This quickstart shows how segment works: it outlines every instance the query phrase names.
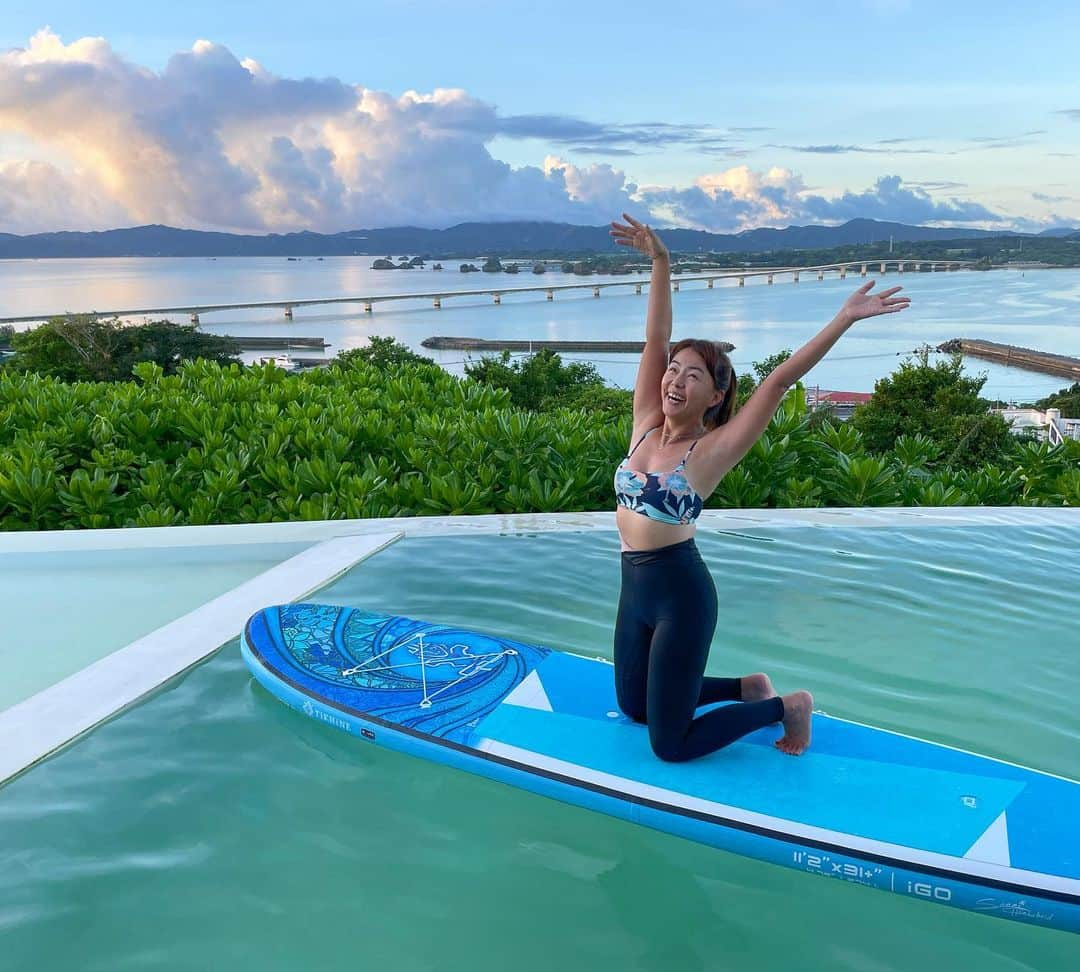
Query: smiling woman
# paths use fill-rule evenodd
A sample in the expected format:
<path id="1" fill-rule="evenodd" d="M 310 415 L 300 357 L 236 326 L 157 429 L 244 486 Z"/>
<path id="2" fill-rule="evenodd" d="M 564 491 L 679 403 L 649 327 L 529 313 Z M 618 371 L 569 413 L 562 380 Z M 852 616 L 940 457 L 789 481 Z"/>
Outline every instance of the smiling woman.
<path id="1" fill-rule="evenodd" d="M 767 376 L 737 416 L 734 412 L 736 377 L 730 362 L 710 341 L 684 340 L 669 351 L 672 316 L 669 254 L 654 230 L 624 213 L 625 223 L 612 222 L 611 234 L 617 243 L 636 249 L 653 260 L 645 343 L 634 391 L 632 447 L 616 472 L 617 523 L 622 543 L 622 586 L 615 632 L 615 678 L 619 707 L 634 721 L 647 723 L 653 752 L 662 760 L 680 762 L 703 757 L 766 725 L 783 722 L 785 735 L 775 743 L 783 752 L 799 756 L 810 743 L 813 699 L 805 690 L 780 697 L 764 672 L 736 678 L 704 676 L 717 615 L 716 588 L 695 544 L 696 523 L 705 500 L 762 435 L 788 389 L 815 365 L 856 320 L 904 310 L 910 300 L 896 296 L 899 286 L 870 297 L 873 282 L 858 289 L 823 331 Z M 666 470 L 673 460 L 672 444 L 691 442 L 671 471 L 641 471 L 629 464 L 643 444 L 637 462 L 647 470 Z M 695 709 L 718 702 L 743 703 L 713 709 L 696 718 Z"/>

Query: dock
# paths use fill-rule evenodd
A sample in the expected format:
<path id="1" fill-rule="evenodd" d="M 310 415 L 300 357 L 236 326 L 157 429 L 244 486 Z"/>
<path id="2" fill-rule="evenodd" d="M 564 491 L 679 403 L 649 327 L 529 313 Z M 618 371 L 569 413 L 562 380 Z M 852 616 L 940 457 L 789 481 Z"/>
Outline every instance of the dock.
<path id="1" fill-rule="evenodd" d="M 331 346 L 321 337 L 299 336 L 244 336 L 222 335 L 237 344 L 240 350 L 246 351 L 288 349 L 321 350 Z"/>
<path id="2" fill-rule="evenodd" d="M 1075 381 L 1080 381 L 1080 358 L 1050 353 L 1016 346 L 981 340 L 954 339 L 939 346 L 937 350 L 945 352 L 960 352 L 965 355 L 978 358 L 1007 366 L 1065 378 Z"/>
<path id="3" fill-rule="evenodd" d="M 644 341 L 583 341 L 482 339 L 469 337 L 434 336 L 424 339 L 421 343 L 424 348 L 439 350 L 459 350 L 489 352 L 506 350 L 531 352 L 544 349 L 568 352 L 596 352 L 641 353 L 645 345 Z M 723 351 L 728 352 L 734 350 L 734 345 L 726 342 L 717 342 Z"/>

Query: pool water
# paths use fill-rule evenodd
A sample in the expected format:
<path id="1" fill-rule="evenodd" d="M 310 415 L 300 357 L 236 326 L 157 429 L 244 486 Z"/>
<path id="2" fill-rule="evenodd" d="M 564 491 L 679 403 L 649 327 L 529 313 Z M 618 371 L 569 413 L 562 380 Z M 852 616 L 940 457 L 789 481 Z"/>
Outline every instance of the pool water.
<path id="1" fill-rule="evenodd" d="M 707 848 L 369 745 L 286 709 L 252 681 L 233 641 L 207 662 L 0 791 L 0 967 L 41 969 L 476 970 L 712 969 L 907 970 L 918 967 L 1051 972 L 1076 968 L 1076 936 L 960 912 L 793 872 Z M 709 671 L 736 675 L 765 669 L 783 692 L 807 686 L 827 712 L 1080 779 L 1080 726 L 1071 695 L 1080 678 L 1074 618 L 1080 613 L 1080 524 L 1075 528 L 959 527 L 910 529 L 756 528 L 739 535 L 700 530 L 698 542 L 716 580 L 722 608 Z M 492 630 L 515 639 L 609 657 L 618 587 L 618 542 L 613 532 L 404 539 L 319 593 L 319 600 Z"/>
<path id="2" fill-rule="evenodd" d="M 19 702 L 261 573 L 311 545 L 304 543 L 250 543 L 218 546 L 161 547 L 9 553 L 0 558 L 0 589 L 4 594 L 3 631 L 0 640 L 0 710 Z"/>

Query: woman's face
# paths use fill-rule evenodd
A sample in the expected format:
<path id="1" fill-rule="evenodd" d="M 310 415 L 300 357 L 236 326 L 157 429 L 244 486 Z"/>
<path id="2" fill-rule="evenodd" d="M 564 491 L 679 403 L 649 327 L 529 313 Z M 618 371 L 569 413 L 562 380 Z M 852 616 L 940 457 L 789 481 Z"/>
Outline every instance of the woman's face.
<path id="1" fill-rule="evenodd" d="M 702 356 L 692 349 L 683 349 L 676 354 L 669 364 L 661 383 L 663 415 L 673 418 L 701 418 L 708 409 L 723 400 L 723 393 L 717 390 L 712 377 Z"/>

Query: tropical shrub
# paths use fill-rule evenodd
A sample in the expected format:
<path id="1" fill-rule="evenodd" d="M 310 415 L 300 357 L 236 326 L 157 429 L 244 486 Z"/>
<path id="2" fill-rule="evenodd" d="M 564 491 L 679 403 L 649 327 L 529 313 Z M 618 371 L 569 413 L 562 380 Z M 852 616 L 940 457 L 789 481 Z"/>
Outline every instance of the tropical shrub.
<path id="1" fill-rule="evenodd" d="M 872 399 L 855 409 L 850 425 L 861 433 L 868 451 L 880 455 L 891 452 L 897 439 L 905 435 L 924 435 L 948 455 L 947 464 L 970 469 L 995 461 L 1011 449 L 1013 440 L 1007 423 L 999 416 L 989 412 L 990 402 L 978 397 L 987 377 L 970 377 L 962 374 L 962 358 L 958 353 L 945 360 L 929 364 L 929 350 L 922 350 L 914 361 L 906 360 L 890 375 L 877 381 Z"/>
<path id="2" fill-rule="evenodd" d="M 199 331 L 194 326 L 178 325 L 166 320 L 155 321 L 140 325 L 126 325 L 117 320 L 100 320 L 87 315 L 57 317 L 33 329 L 11 336 L 11 346 L 16 353 L 6 367 L 70 381 L 127 381 L 133 377 L 135 366 L 142 362 L 155 362 L 167 374 L 175 374 L 182 363 L 199 359 L 209 359 L 225 365 L 235 362 L 239 350 L 233 340 Z"/>
<path id="3" fill-rule="evenodd" d="M 592 363 L 582 362 L 563 363 L 560 356 L 549 349 L 543 349 L 534 354 L 512 361 L 509 350 L 498 356 L 486 355 L 479 360 L 465 364 L 465 373 L 475 381 L 508 391 L 513 406 L 534 411 L 548 411 L 559 408 L 585 408 L 629 415 L 632 410 L 632 392 L 607 387 L 603 378 Z"/>
<path id="4" fill-rule="evenodd" d="M 1034 407 L 1044 411 L 1049 408 L 1058 408 L 1064 418 L 1080 418 L 1080 382 L 1074 382 L 1070 387 L 1061 389 L 1053 394 L 1034 403 Z"/>
<path id="5" fill-rule="evenodd" d="M 611 471 L 625 453 L 631 432 L 629 411 L 599 419 L 595 409 L 561 406 L 537 412 L 515 406 L 511 390 L 452 376 L 439 367 L 411 360 L 383 367 L 354 354 L 326 369 L 293 376 L 271 366 L 246 368 L 202 360 L 185 363 L 171 376 L 153 361 L 134 365 L 134 381 L 75 382 L 9 369 L 0 370 L 0 530 L 87 528 L 397 516 L 612 509 Z M 971 469 L 947 466 L 939 443 L 920 433 L 902 437 L 884 454 L 871 453 L 861 432 L 848 424 L 813 423 L 800 385 L 784 399 L 767 431 L 707 502 L 712 507 L 990 503 L 1080 506 L 1080 441 L 1053 448 L 1044 443 L 1017 443 L 1002 462 Z"/>

